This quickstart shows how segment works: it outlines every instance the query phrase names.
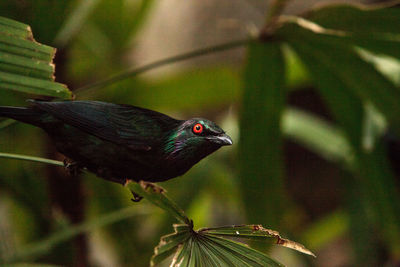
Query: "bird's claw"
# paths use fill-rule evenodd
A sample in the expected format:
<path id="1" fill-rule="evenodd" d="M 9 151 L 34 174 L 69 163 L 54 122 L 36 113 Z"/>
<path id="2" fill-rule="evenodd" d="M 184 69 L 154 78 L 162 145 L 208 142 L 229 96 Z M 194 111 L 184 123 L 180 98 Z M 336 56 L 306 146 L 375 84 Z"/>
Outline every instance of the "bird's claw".
<path id="1" fill-rule="evenodd" d="M 143 197 L 132 191 L 131 191 L 133 195 L 133 198 L 131 200 L 134 202 L 140 202 L 143 198 Z"/>
<path id="2" fill-rule="evenodd" d="M 131 201 L 136 202 L 140 202 L 143 198 L 143 197 L 131 190 L 131 192 L 133 196 L 133 199 L 132 197 Z M 124 183 L 122 184 L 125 186 L 129 183 L 133 181 L 129 179 L 126 179 Z"/>
<path id="3" fill-rule="evenodd" d="M 69 173 L 69 175 L 73 176 L 77 176 L 81 171 L 81 166 L 76 162 L 71 162 L 66 159 L 63 160 L 65 170 Z"/>
<path id="4" fill-rule="evenodd" d="M 138 181 L 139 185 L 145 190 L 146 190 L 149 188 L 150 188 L 154 191 L 152 192 L 160 193 L 164 193 L 166 190 L 163 188 L 155 184 L 148 182 L 142 181 Z M 136 193 L 132 191 L 131 192 L 134 198 L 130 199 L 134 202 L 138 202 L 142 200 L 143 198 L 143 197 Z M 124 183 L 124 185 L 125 187 L 128 183 L 133 182 L 130 179 L 126 179 Z"/>

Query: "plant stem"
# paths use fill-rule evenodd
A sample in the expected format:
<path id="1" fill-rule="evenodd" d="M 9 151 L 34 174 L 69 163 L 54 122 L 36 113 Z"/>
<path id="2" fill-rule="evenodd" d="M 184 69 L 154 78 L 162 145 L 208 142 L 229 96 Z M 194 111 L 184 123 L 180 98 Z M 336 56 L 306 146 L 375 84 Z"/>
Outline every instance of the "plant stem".
<path id="1" fill-rule="evenodd" d="M 157 61 L 151 63 L 140 67 L 131 69 L 120 73 L 103 80 L 82 87 L 74 90 L 74 94 L 78 94 L 84 91 L 91 89 L 104 87 L 118 81 L 129 78 L 150 70 L 169 64 L 193 58 L 209 54 L 223 51 L 243 46 L 254 40 L 253 38 L 246 38 L 248 39 L 239 40 L 226 43 L 214 46 L 204 48 L 192 51 L 178 55 L 170 57 Z"/>
<path id="2" fill-rule="evenodd" d="M 23 160 L 37 162 L 42 163 L 59 166 L 64 166 L 64 163 L 59 161 L 43 158 L 31 156 L 16 154 L 6 153 L 0 152 L 0 158 L 5 158 Z"/>
<path id="3" fill-rule="evenodd" d="M 272 0 L 271 4 L 270 5 L 269 10 L 267 15 L 266 24 L 268 24 L 274 21 L 276 17 L 278 17 L 283 11 L 286 5 L 289 1 L 290 0 Z"/>

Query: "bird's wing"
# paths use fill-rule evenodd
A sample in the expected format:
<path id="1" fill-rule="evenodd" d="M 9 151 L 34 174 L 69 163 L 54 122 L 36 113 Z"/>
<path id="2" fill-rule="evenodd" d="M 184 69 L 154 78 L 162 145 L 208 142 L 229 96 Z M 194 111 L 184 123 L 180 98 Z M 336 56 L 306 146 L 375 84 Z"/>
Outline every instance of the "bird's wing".
<path id="1" fill-rule="evenodd" d="M 115 104 L 96 101 L 68 101 L 60 102 L 32 101 L 34 106 L 51 114 L 64 122 L 99 138 L 118 144 L 125 145 L 134 150 L 150 150 L 154 146 L 158 145 L 164 133 L 176 127 L 181 122 L 166 115 L 153 111 L 132 106 Z"/>

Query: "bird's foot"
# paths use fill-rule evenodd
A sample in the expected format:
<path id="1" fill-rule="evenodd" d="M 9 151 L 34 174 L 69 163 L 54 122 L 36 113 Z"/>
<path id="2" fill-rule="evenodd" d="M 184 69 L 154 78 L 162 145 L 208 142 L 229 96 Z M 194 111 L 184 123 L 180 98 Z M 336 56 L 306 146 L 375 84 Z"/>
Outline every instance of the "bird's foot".
<path id="1" fill-rule="evenodd" d="M 139 181 L 139 183 L 142 187 L 143 189 L 148 190 L 146 189 L 150 188 L 154 191 L 153 192 L 159 193 L 163 193 L 167 191 L 166 190 L 160 186 L 159 186 L 156 184 L 148 182 L 143 181 Z"/>
<path id="2" fill-rule="evenodd" d="M 133 198 L 131 200 L 134 202 L 140 202 L 143 198 L 143 197 L 136 193 L 132 191 L 131 192 L 133 196 Z M 129 183 L 133 181 L 129 179 L 126 179 L 124 185 L 125 186 Z"/>
<path id="3" fill-rule="evenodd" d="M 63 159 L 65 160 L 63 161 L 65 170 L 72 176 L 76 176 L 81 173 L 81 167 L 77 162 L 69 161 L 67 159 Z"/>
<path id="4" fill-rule="evenodd" d="M 153 192 L 159 193 L 163 193 L 167 191 L 163 188 L 153 183 L 142 181 L 138 181 L 139 185 L 145 190 L 146 190 L 149 188 L 150 188 L 154 191 Z M 134 202 L 138 202 L 142 200 L 143 198 L 143 197 L 136 193 L 132 191 L 133 197 L 131 200 Z M 126 179 L 124 185 L 125 187 L 128 183 L 133 182 L 129 179 Z"/>
<path id="5" fill-rule="evenodd" d="M 143 198 L 143 197 L 132 191 L 131 190 L 133 197 L 131 200 L 134 202 L 140 202 Z"/>

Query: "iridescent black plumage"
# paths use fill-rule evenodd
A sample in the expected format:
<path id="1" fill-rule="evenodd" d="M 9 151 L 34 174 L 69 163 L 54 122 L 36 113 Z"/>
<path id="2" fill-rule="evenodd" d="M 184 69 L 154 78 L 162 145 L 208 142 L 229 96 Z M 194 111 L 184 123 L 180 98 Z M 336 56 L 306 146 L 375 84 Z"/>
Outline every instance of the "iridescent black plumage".
<path id="1" fill-rule="evenodd" d="M 223 146 L 232 144 L 231 139 L 214 123 L 205 119 L 198 118 L 187 120 L 177 120 L 163 114 L 154 111 L 127 105 L 120 105 L 96 101 L 74 101 L 56 102 L 32 101 L 32 106 L 27 108 L 11 107 L 0 107 L 0 116 L 11 118 L 37 126 L 45 130 L 54 141 L 57 149 L 80 166 L 108 180 L 123 183 L 128 179 L 137 181 L 141 180 L 151 182 L 164 181 L 182 175 L 200 160 Z M 199 124 L 201 125 L 201 132 L 197 132 L 193 127 Z"/>

